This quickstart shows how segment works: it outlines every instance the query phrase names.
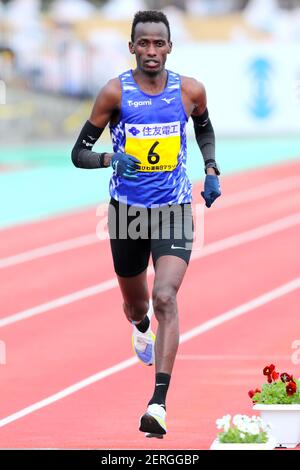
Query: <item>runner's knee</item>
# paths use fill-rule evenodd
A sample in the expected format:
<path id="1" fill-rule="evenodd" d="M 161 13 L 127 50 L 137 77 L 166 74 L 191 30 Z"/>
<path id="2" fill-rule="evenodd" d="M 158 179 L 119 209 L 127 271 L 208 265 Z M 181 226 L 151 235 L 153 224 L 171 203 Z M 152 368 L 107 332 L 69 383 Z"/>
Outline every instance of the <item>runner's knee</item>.
<path id="1" fill-rule="evenodd" d="M 170 316 L 174 316 L 177 310 L 176 305 L 176 293 L 175 289 L 171 288 L 156 288 L 153 293 L 153 304 L 155 315 L 158 321 L 163 320 L 161 319 L 166 319 Z"/>

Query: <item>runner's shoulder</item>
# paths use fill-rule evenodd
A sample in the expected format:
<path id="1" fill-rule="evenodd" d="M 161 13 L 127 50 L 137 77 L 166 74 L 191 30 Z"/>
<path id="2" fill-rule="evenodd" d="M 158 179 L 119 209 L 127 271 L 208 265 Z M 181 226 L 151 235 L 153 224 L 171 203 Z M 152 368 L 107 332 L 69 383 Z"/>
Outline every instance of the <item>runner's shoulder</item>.
<path id="1" fill-rule="evenodd" d="M 183 76 L 181 77 L 182 89 L 182 94 L 184 101 L 186 101 L 191 109 L 191 114 L 196 115 L 201 115 L 204 111 L 207 105 L 206 91 L 203 83 L 195 79 L 195 78 Z"/>
<path id="2" fill-rule="evenodd" d="M 120 82 L 119 78 L 112 78 L 102 87 L 98 95 L 99 98 L 101 95 L 101 98 L 107 100 L 116 104 L 119 104 L 121 100 L 121 96 L 122 94 Z"/>
<path id="3" fill-rule="evenodd" d="M 201 96 L 205 97 L 206 93 L 204 85 L 202 82 L 192 77 L 185 76 L 181 76 L 182 92 L 189 96 L 192 99 L 196 99 L 198 100 Z"/>

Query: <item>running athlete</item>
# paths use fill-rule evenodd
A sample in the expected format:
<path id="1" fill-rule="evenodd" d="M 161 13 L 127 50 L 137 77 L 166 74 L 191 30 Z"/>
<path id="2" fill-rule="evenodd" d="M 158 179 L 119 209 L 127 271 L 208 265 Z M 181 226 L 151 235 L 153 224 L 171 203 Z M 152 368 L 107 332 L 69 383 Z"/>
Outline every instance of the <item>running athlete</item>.
<path id="1" fill-rule="evenodd" d="M 110 241 L 115 270 L 124 302 L 123 306 L 126 317 L 133 325 L 132 341 L 134 350 L 140 361 L 147 365 L 155 364 L 155 385 L 153 395 L 140 419 L 139 429 L 148 436 L 162 438 L 166 431 L 166 397 L 179 342 L 178 311 L 176 297 L 188 265 L 192 249 L 193 229 L 191 206 L 192 195 L 190 182 L 186 172 L 186 124 L 190 116 L 193 121 L 196 139 L 204 160 L 205 177 L 204 190 L 201 194 L 207 207 L 211 206 L 215 199 L 221 195 L 218 176 L 219 170 L 215 160 L 215 134 L 208 114 L 205 88 L 203 84 L 192 78 L 182 76 L 165 68 L 166 59 L 172 48 L 168 18 L 160 11 L 140 11 L 133 19 L 129 52 L 135 55 L 136 67 L 109 81 L 101 90 L 95 102 L 90 118 L 85 124 L 72 151 L 72 162 L 79 168 L 106 168 L 111 166 L 113 170 L 110 182 L 110 200 L 108 218 Z M 97 153 L 91 149 L 109 123 L 114 153 Z M 152 256 L 155 273 L 153 291 L 150 297 L 147 282 L 147 269 L 150 255 Z M 158 323 L 156 339 L 150 324 L 153 310 Z"/>

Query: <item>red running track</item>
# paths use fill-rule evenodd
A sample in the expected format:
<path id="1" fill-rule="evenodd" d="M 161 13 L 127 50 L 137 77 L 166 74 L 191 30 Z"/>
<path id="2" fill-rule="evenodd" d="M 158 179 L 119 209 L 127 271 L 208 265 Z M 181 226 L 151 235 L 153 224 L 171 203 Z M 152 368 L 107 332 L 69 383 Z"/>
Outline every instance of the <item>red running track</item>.
<path id="1" fill-rule="evenodd" d="M 300 185 L 283 189 L 282 181 L 299 174 L 300 161 L 287 164 L 222 178 L 223 195 L 205 215 L 205 244 L 210 245 L 215 242 L 236 235 L 235 244 L 229 248 L 222 241 L 217 252 L 192 260 L 179 295 L 181 333 L 188 332 L 197 326 L 269 292 L 274 293 L 261 305 L 249 307 L 244 314 L 210 328 L 181 344 L 172 379 L 168 400 L 167 437 L 160 441 L 147 439 L 138 430 L 138 419 L 152 393 L 154 370 L 131 361 L 126 369 L 120 370 L 52 403 L 47 402 L 38 410 L 27 409 L 27 414 L 22 417 L 23 410 L 79 382 L 132 357 L 130 342 L 131 329 L 121 310 L 121 297 L 118 289 L 112 285 L 108 290 L 29 317 L 1 328 L 0 338 L 6 343 L 7 365 L 0 365 L 1 383 L 0 414 L 3 426 L 0 431 L 1 448 L 126 448 L 207 449 L 215 436 L 215 419 L 227 413 L 252 413 L 247 391 L 262 384 L 261 368 L 272 361 L 281 370 L 293 371 L 294 375 L 300 376 L 300 366 L 291 362 L 292 342 L 297 339 L 300 283 L 291 287 L 291 281 L 299 278 L 300 255 L 297 249 L 300 231 L 300 219 L 295 219 L 283 229 L 283 220 L 300 212 Z M 114 278 L 108 242 L 104 241 L 54 254 L 0 269 L 1 301 L 1 315 L 2 319 Z M 95 232 L 96 223 L 95 210 L 90 210 L 0 232 L 1 259 L 22 252 Z M 246 189 L 254 189 L 257 198 L 225 206 L 226 200 Z M 261 226 L 261 234 L 247 243 L 241 234 Z M 272 182 L 275 189 L 269 196 L 263 195 L 261 187 Z M 285 285 L 291 288 L 280 294 L 274 289 Z M 273 222 L 271 233 L 266 232 L 266 226 Z"/>

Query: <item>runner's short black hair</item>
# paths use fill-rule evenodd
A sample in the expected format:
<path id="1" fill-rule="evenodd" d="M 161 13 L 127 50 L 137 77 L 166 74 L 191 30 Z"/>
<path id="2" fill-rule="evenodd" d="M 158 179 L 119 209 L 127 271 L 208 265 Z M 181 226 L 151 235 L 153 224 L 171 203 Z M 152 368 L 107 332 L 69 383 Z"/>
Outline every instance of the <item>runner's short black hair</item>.
<path id="1" fill-rule="evenodd" d="M 134 38 L 135 28 L 138 23 L 144 23 L 153 22 L 157 23 L 161 22 L 165 24 L 167 28 L 168 32 L 168 41 L 170 41 L 171 36 L 169 22 L 166 16 L 163 12 L 155 10 L 149 10 L 145 11 L 139 11 L 135 14 L 132 25 L 131 34 L 131 41 L 134 42 Z"/>

